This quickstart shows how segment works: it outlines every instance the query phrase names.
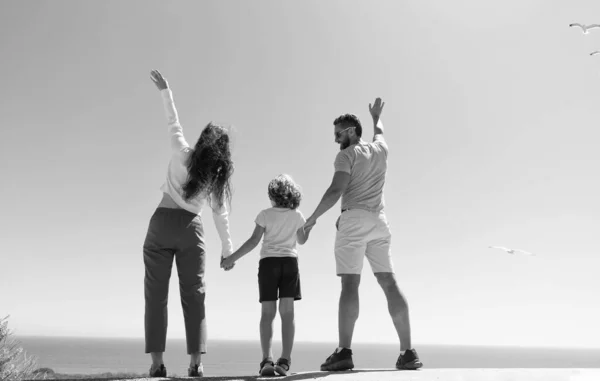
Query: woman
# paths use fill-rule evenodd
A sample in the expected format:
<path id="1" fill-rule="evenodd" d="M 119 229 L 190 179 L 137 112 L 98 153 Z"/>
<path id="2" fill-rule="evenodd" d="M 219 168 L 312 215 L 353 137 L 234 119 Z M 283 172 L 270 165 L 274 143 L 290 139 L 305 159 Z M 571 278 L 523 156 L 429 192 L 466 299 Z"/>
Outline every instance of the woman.
<path id="1" fill-rule="evenodd" d="M 187 349 L 191 361 L 187 376 L 203 377 L 201 355 L 206 352 L 205 290 L 204 282 L 205 258 L 205 247 L 201 211 L 205 203 L 212 207 L 214 221 L 222 243 L 222 258 L 229 256 L 232 252 L 226 203 L 231 201 L 231 186 L 230 181 L 233 169 L 229 144 L 229 135 L 223 127 L 210 123 L 204 128 L 195 146 L 191 148 L 185 140 L 168 83 L 157 70 L 152 70 L 151 78 L 161 93 L 167 117 L 172 153 L 165 182 L 162 186 L 163 197 L 151 219 L 143 248 L 145 268 L 145 352 L 151 354 L 152 362 L 150 377 L 167 377 L 162 355 L 165 349 L 167 326 L 167 310 L 168 290 L 173 258 L 176 262 L 179 279 L 181 300 L 185 322 Z"/>

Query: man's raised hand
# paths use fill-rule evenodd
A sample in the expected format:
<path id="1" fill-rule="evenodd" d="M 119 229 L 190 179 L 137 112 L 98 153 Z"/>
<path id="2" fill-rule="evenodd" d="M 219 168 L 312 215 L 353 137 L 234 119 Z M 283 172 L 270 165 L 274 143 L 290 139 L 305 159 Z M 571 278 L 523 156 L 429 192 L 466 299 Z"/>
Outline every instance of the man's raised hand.
<path id="1" fill-rule="evenodd" d="M 385 102 L 382 102 L 381 98 L 377 97 L 379 98 L 376 98 L 374 104 L 369 104 L 369 111 L 373 119 L 379 119 L 383 109 Z"/>
<path id="2" fill-rule="evenodd" d="M 159 90 L 163 90 L 168 88 L 168 84 L 166 80 L 158 70 L 152 70 L 150 74 L 152 80 Z"/>

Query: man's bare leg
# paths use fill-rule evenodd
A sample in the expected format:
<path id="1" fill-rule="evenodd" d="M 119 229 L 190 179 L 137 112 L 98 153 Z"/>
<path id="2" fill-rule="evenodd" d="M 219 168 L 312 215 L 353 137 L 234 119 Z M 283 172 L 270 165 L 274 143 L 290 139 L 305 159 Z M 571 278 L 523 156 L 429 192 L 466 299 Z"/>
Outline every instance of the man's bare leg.
<path id="1" fill-rule="evenodd" d="M 360 274 L 340 274 L 342 288 L 339 301 L 338 320 L 339 348 L 321 364 L 321 371 L 342 371 L 354 368 L 354 364 L 352 360 L 352 352 L 351 347 L 354 328 L 359 315 L 359 295 L 358 290 L 360 282 Z"/>
<path id="2" fill-rule="evenodd" d="M 408 305 L 406 299 L 400 290 L 395 277 L 394 273 L 388 272 L 377 272 L 375 275 L 379 284 L 382 288 L 386 297 L 388 305 L 388 309 L 399 338 L 401 352 L 412 348 Z"/>
<path id="3" fill-rule="evenodd" d="M 338 318 L 339 342 L 339 347 L 346 348 L 351 348 L 354 327 L 359 315 L 359 294 L 360 274 L 340 274 L 342 287 L 339 303 Z"/>

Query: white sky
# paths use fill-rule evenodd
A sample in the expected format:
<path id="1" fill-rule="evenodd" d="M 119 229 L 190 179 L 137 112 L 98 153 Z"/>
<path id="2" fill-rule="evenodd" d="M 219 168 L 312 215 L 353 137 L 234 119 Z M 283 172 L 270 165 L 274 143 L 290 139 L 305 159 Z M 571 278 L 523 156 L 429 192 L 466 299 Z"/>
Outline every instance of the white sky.
<path id="1" fill-rule="evenodd" d="M 265 190 L 270 179 L 281 172 L 291 174 L 305 190 L 301 211 L 308 216 L 314 209 L 332 178 L 335 153 L 332 120 L 344 112 L 358 113 L 365 126 L 365 140 L 373 137 L 367 106 L 378 95 L 387 103 L 382 118 L 390 150 L 386 208 L 393 232 L 393 253 L 400 285 L 410 304 L 414 343 L 567 346 L 598 346 L 600 317 L 597 237 L 600 230 L 599 131 L 597 127 L 600 80 L 600 57 L 588 54 L 600 48 L 600 32 L 592 30 L 587 36 L 567 24 L 600 22 L 588 15 L 600 14 L 598 1 L 336 1 L 141 2 L 3 1 L 0 5 L 0 61 L 1 79 L 0 200 L 0 315 L 10 315 L 10 326 L 20 335 L 143 337 L 143 278 L 142 245 L 150 217 L 157 206 L 169 156 L 168 136 L 159 93 L 149 79 L 149 70 L 160 69 L 170 82 L 188 142 L 194 142 L 208 120 L 233 124 L 236 128 L 234 194 L 231 229 L 236 248 L 250 236 L 256 214 L 270 205 Z M 207 209 L 204 218 L 208 240 L 207 309 L 210 339 L 258 339 L 259 306 L 257 280 L 258 248 L 227 274 L 219 268 L 220 243 Z M 308 243 L 299 250 L 304 299 L 296 305 L 297 341 L 336 341 L 339 280 L 335 275 L 333 252 L 334 226 L 339 204 L 319 220 Z M 355 341 L 397 342 L 382 292 L 366 265 L 361 288 L 361 314 L 356 327 Z M 169 337 L 185 337 L 175 270 L 171 285 Z M 538 258 L 516 257 L 486 247 L 499 244 L 535 252 Z"/>

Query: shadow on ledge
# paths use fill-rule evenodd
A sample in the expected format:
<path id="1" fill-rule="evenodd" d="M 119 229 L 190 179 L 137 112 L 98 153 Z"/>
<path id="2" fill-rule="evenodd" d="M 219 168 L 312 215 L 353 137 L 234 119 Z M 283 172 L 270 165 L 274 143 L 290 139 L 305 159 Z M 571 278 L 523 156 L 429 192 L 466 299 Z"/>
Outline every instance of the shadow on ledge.
<path id="1" fill-rule="evenodd" d="M 319 371 L 311 372 L 293 373 L 287 376 L 262 376 L 258 375 L 254 376 L 207 376 L 199 378 L 187 377 L 178 377 L 152 378 L 151 380 L 173 380 L 171 381 L 182 380 L 188 381 L 195 380 L 230 381 L 252 381 L 275 380 L 296 381 L 312 379 L 318 379 L 327 377 L 331 375 L 340 375 L 377 372 L 377 373 L 388 372 L 398 372 L 394 369 L 357 369 L 359 370 L 341 371 Z M 149 380 L 151 378 L 143 377 L 128 378 L 118 377 L 111 377 L 109 378 L 81 378 L 81 380 L 90 381 L 109 381 L 126 380 L 130 381 L 137 380 Z M 78 380 L 71 377 L 70 381 Z M 55 380 L 60 380 L 60 378 L 56 378 Z"/>
<path id="2" fill-rule="evenodd" d="M 372 369 L 362 370 L 339 371 L 323 371 L 305 372 L 288 375 L 288 376 L 235 376 L 226 376 L 204 377 L 203 379 L 218 381 L 239 381 L 272 380 L 298 381 L 302 380 L 324 378 L 333 375 L 338 375 L 375 372 L 379 373 L 384 372 L 395 372 L 398 370 L 392 369 Z M 191 380 L 188 378 L 182 378 L 182 380 Z"/>

